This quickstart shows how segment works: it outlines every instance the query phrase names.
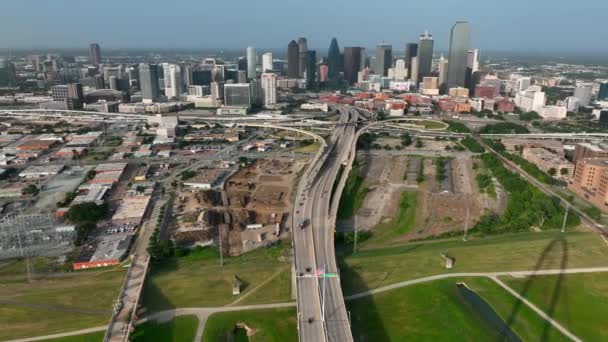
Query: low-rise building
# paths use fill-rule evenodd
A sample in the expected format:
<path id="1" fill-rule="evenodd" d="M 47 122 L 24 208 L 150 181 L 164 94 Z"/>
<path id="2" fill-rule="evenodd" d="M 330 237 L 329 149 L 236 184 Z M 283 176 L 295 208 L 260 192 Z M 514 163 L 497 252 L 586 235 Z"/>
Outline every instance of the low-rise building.
<path id="1" fill-rule="evenodd" d="M 198 171 L 198 174 L 194 177 L 184 181 L 184 186 L 191 187 L 191 188 L 207 190 L 219 186 L 223 180 L 228 174 L 228 172 L 224 170 L 210 169 L 203 169 Z"/>
<path id="2" fill-rule="evenodd" d="M 28 179 L 35 179 L 53 176 L 59 173 L 64 169 L 64 165 L 45 165 L 43 166 L 30 166 L 20 173 L 19 174 L 20 177 Z"/>
<path id="3" fill-rule="evenodd" d="M 603 211 L 608 213 L 608 160 L 600 158 L 591 158 L 587 159 L 582 159 L 577 161 L 574 176 L 568 184 L 568 188 Z"/>
<path id="4" fill-rule="evenodd" d="M 535 165 L 544 172 L 549 172 L 551 169 L 555 170 L 555 177 L 567 179 L 573 175 L 574 169 L 574 164 L 571 163 L 563 157 L 555 153 L 543 148 L 527 147 L 522 150 L 522 157 Z"/>

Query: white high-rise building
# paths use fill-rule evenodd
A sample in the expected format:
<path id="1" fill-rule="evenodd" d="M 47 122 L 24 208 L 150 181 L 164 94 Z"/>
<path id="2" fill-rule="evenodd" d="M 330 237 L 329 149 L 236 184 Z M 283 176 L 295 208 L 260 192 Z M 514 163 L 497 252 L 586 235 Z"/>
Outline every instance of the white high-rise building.
<path id="1" fill-rule="evenodd" d="M 406 63 L 404 59 L 398 59 L 395 63 L 395 65 L 393 69 L 393 79 L 398 81 L 402 81 L 406 79 L 407 78 L 408 70 L 406 67 Z"/>
<path id="2" fill-rule="evenodd" d="M 574 97 L 577 97 L 580 101 L 580 106 L 589 106 L 591 102 L 592 87 L 590 86 L 583 85 L 581 86 L 577 86 L 574 91 Z"/>
<path id="3" fill-rule="evenodd" d="M 441 54 L 438 64 L 438 73 L 439 73 L 438 77 L 438 81 L 440 89 L 445 88 L 445 85 L 447 81 L 448 61 L 448 60 L 444 58 L 443 54 Z"/>
<path id="4" fill-rule="evenodd" d="M 264 53 L 262 56 L 262 71 L 263 73 L 274 70 L 273 69 L 273 57 L 272 53 Z"/>
<path id="5" fill-rule="evenodd" d="M 520 77 L 516 79 L 516 81 L 514 91 L 517 92 L 525 91 L 526 90 L 530 87 L 531 83 L 531 78 L 529 77 Z"/>
<path id="6" fill-rule="evenodd" d="M 247 55 L 247 78 L 252 79 L 256 78 L 256 74 L 257 56 L 255 48 L 251 46 L 249 46 L 246 53 Z"/>
<path id="7" fill-rule="evenodd" d="M 416 86 L 417 85 L 418 75 L 418 59 L 417 57 L 413 57 L 411 60 L 411 64 L 410 66 L 411 70 L 410 71 L 410 79 L 416 82 Z"/>
<path id="8" fill-rule="evenodd" d="M 468 51 L 467 56 L 467 67 L 471 69 L 471 73 L 477 72 L 479 69 L 479 49 L 473 49 Z"/>
<path id="9" fill-rule="evenodd" d="M 177 98 L 182 94 L 183 90 L 183 86 L 181 70 L 180 65 L 164 63 L 163 65 L 165 92 L 166 97 L 169 99 Z"/>
<path id="10" fill-rule="evenodd" d="M 263 101 L 265 106 L 277 104 L 277 78 L 275 74 L 271 73 L 263 73 L 261 77 L 262 89 Z"/>
<path id="11" fill-rule="evenodd" d="M 577 99 L 579 98 L 572 96 L 570 96 L 565 99 L 566 103 L 567 111 L 570 112 L 578 112 L 580 105 L 580 99 Z"/>
<path id="12" fill-rule="evenodd" d="M 540 86 L 530 86 L 527 90 L 523 91 L 517 93 L 515 99 L 515 105 L 525 112 L 534 111 L 538 112 L 545 104 L 546 99 L 545 94 Z"/>

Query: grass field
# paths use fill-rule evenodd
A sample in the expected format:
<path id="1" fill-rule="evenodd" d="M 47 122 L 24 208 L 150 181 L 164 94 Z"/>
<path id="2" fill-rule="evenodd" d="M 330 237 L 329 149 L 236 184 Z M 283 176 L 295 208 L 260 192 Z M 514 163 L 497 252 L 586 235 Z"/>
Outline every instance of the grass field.
<path id="1" fill-rule="evenodd" d="M 308 145 L 295 148 L 293 151 L 297 153 L 316 153 L 319 149 L 321 147 L 321 143 L 317 142 L 312 142 L 314 143 L 308 144 Z"/>
<path id="2" fill-rule="evenodd" d="M 289 265 L 287 261 L 278 261 L 278 257 L 286 252 L 282 246 L 269 248 L 253 251 L 237 257 L 224 257 L 224 267 L 219 266 L 219 258 L 216 251 L 208 248 L 201 253 L 195 253 L 186 257 L 170 259 L 162 264 L 153 266 L 145 284 L 143 295 L 143 302 L 147 309 L 154 311 L 178 307 L 193 307 L 220 306 L 228 304 L 247 294 L 246 304 L 262 303 L 282 302 L 291 300 L 291 285 L 282 278 L 278 277 L 278 281 L 271 281 L 254 293 L 248 294 L 267 279 L 282 270 L 289 273 Z M 235 275 L 245 283 L 240 295 L 232 296 L 232 282 Z"/>
<path id="3" fill-rule="evenodd" d="M 341 279 L 345 293 L 351 294 L 410 279 L 451 272 L 488 272 L 559 268 L 563 260 L 567 259 L 566 267 L 591 267 L 608 265 L 608 247 L 596 234 L 584 232 L 571 232 L 564 235 L 558 231 L 545 231 L 543 232 L 530 232 L 478 238 L 464 242 L 460 239 L 434 242 L 412 243 L 397 247 L 377 249 L 366 249 L 365 242 L 361 244 L 362 249 L 355 254 L 340 258 Z M 440 253 L 446 253 L 455 258 L 454 268 L 450 270 L 445 269 Z"/>
<path id="4" fill-rule="evenodd" d="M 592 274 L 576 274 L 564 275 L 560 280 L 560 276 L 540 276 L 518 279 L 507 277 L 502 278 L 505 282 L 563 325 L 574 334 L 586 341 L 608 341 L 608 329 L 606 329 L 606 317 L 608 317 L 608 273 L 594 273 Z"/>
<path id="5" fill-rule="evenodd" d="M 230 341 L 225 336 L 234 328 L 237 323 L 245 323 L 251 328 L 255 330 L 255 334 L 245 341 L 256 342 L 285 342 L 298 341 L 296 315 L 296 308 L 282 308 L 280 309 L 258 310 L 251 310 L 232 312 L 216 313 L 210 316 L 206 324 L 202 340 L 202 342 Z M 234 341 L 241 341 L 239 338 Z"/>
<path id="6" fill-rule="evenodd" d="M 102 341 L 105 333 L 105 330 L 100 332 L 91 333 L 85 334 L 72 336 L 52 339 L 46 340 L 43 341 L 46 342 L 97 342 Z"/>
<path id="7" fill-rule="evenodd" d="M 193 341 L 197 331 L 198 323 L 198 317 L 190 315 L 188 316 L 181 316 L 177 317 L 171 321 L 166 323 L 146 322 L 136 327 L 134 332 L 131 332 L 130 341 L 137 342 L 159 341 L 168 342 L 174 342 Z"/>
<path id="8" fill-rule="evenodd" d="M 0 331 L 0 340 L 15 338 L 45 335 L 87 328 L 107 324 L 110 317 L 113 303 L 117 296 L 126 271 L 120 267 L 101 272 L 67 273 L 53 278 L 39 279 L 29 283 L 24 280 L 15 280 L 14 276 L 6 275 L 0 278 L 0 301 L 5 301 L 0 308 L 0 320 L 5 328 Z"/>
<path id="9" fill-rule="evenodd" d="M 353 334 L 356 341 L 403 341 L 407 340 L 426 341 L 498 341 L 500 335 L 487 320 L 488 314 L 464 299 L 457 289 L 456 283 L 463 281 L 484 300 L 504 322 L 510 314 L 510 310 L 517 300 L 488 278 L 463 278 L 461 279 L 447 279 L 411 286 L 372 296 L 347 302 L 347 306 L 351 313 Z M 525 307 L 513 321 L 510 327 L 524 341 L 537 340 L 539 330 L 544 326 L 544 320 Z M 550 330 L 550 341 L 564 341 L 567 340 L 554 330 Z"/>

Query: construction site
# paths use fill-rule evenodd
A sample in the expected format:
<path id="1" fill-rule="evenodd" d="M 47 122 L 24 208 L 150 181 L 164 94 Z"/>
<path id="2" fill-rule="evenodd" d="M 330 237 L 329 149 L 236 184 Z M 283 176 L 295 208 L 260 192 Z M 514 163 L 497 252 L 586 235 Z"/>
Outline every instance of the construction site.
<path id="1" fill-rule="evenodd" d="M 298 171 L 302 169 L 305 162 L 291 159 L 258 159 L 234 172 L 217 186 L 209 189 L 185 187 L 178 191 L 174 205 L 175 221 L 169 228 L 170 237 L 178 244 L 184 246 L 208 245 L 213 244 L 218 246 L 224 254 L 237 255 L 264 246 L 274 244 L 286 231 L 286 222 L 293 202 L 293 190 Z"/>
<path id="2" fill-rule="evenodd" d="M 476 181 L 476 175 L 484 171 L 479 167 L 481 162 L 475 161 L 475 157 L 467 151 L 446 150 L 445 146 L 457 144 L 452 142 L 425 140 L 422 148 L 409 147 L 401 151 L 372 150 L 359 153 L 358 160 L 361 166 L 361 175 L 365 178 L 361 187 L 368 191 L 359 209 L 348 222 L 341 222 L 339 226 L 344 227 L 356 226 L 360 230 L 387 229 L 403 209 L 402 197 L 404 193 L 409 193 L 416 197 L 415 203 L 409 203 L 413 212 L 413 224 L 404 232 L 391 238 L 395 241 L 408 241 L 430 237 L 453 231 L 462 231 L 473 226 L 482 214 L 489 212 L 501 212 L 506 204 L 506 199 L 499 183 L 494 180 L 493 192 L 480 191 Z M 386 139 L 381 143 L 396 143 Z M 377 203 L 385 203 L 379 207 Z"/>

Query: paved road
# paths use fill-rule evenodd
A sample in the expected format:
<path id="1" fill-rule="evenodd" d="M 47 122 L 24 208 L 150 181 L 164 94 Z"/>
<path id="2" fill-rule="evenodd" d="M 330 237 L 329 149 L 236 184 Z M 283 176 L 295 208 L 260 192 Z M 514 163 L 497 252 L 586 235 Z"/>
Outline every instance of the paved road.
<path id="1" fill-rule="evenodd" d="M 405 281 L 381 287 L 349 296 L 344 299 L 348 300 L 352 300 L 404 287 L 416 284 L 449 278 L 468 277 L 488 277 L 490 278 L 502 276 L 523 277 L 531 276 L 546 275 L 571 274 L 588 273 L 608 272 L 608 267 L 597 267 L 593 268 L 581 268 L 559 269 L 520 271 L 490 272 L 476 272 L 454 273 L 449 273 L 436 275 L 420 278 Z"/>
<path id="2" fill-rule="evenodd" d="M 18 339 L 6 341 L 4 342 L 24 342 L 45 341 L 50 339 L 67 337 L 104 331 L 107 329 L 107 326 L 98 326 L 95 327 L 68 332 L 34 337 Z"/>

